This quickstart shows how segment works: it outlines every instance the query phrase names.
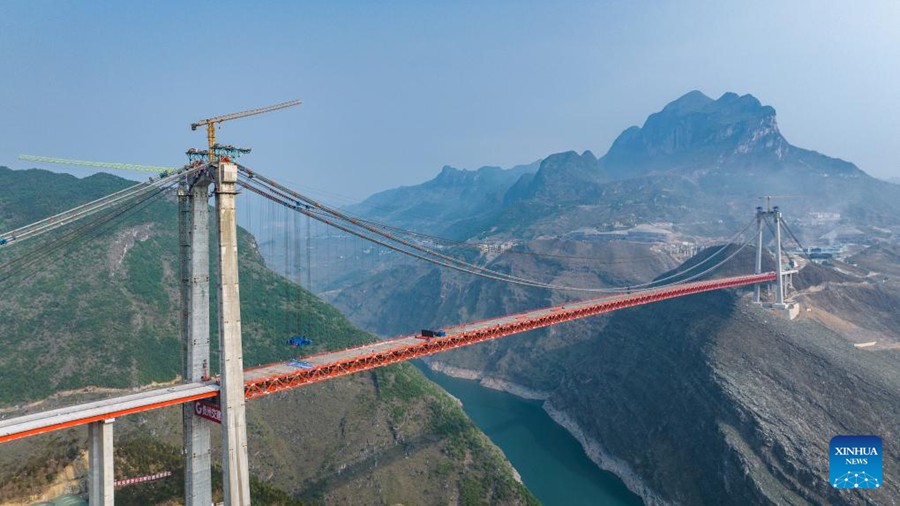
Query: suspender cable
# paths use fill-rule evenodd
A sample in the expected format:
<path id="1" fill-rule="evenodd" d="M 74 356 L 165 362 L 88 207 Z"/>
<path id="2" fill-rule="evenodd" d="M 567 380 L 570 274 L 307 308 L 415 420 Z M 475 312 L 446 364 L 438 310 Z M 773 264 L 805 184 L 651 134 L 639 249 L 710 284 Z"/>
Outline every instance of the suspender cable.
<path id="1" fill-rule="evenodd" d="M 102 231 L 102 227 L 117 218 L 144 208 L 151 200 L 171 187 L 173 183 L 168 186 L 158 187 L 153 193 L 145 194 L 132 206 L 111 208 L 104 214 L 96 216 L 75 228 L 67 231 L 60 236 L 44 244 L 40 244 L 28 251 L 0 265 L 0 284 L 5 283 L 18 275 L 22 276 L 19 282 L 23 281 L 38 271 L 44 260 L 56 252 L 69 246 L 80 239 L 96 236 Z M 39 266 L 31 272 L 27 270 L 33 266 Z"/>
<path id="2" fill-rule="evenodd" d="M 512 282 L 517 281 L 524 285 L 548 287 L 556 289 L 575 290 L 605 293 L 617 293 L 651 286 L 684 274 L 684 272 L 678 273 L 665 278 L 626 287 L 598 289 L 589 289 L 548 284 L 504 274 L 482 267 L 474 265 L 420 246 L 401 239 L 392 234 L 380 230 L 362 221 L 295 192 L 244 167 L 238 166 L 247 175 L 242 184 L 250 184 L 259 185 L 261 181 L 273 195 L 269 197 L 276 201 L 280 199 L 288 200 L 280 202 L 288 207 L 295 208 L 301 206 L 314 207 L 334 217 L 387 239 L 402 244 L 407 247 L 428 255 L 442 259 L 445 263 L 454 264 L 466 270 L 473 270 L 496 276 L 501 276 L 506 280 Z M 741 235 L 753 224 L 754 220 L 749 222 L 737 236 Z M 406 252 L 402 249 L 395 249 L 400 252 Z M 703 263 L 712 259 L 707 257 Z M 724 250 L 723 246 L 716 254 Z M 695 264 L 691 269 L 699 268 Z"/>

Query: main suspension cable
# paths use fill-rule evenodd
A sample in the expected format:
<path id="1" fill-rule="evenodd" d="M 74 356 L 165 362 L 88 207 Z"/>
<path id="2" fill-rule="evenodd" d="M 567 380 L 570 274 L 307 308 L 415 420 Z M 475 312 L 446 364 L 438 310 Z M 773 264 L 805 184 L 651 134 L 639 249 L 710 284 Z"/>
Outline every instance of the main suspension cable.
<path id="1" fill-rule="evenodd" d="M 98 236 L 103 226 L 115 219 L 143 208 L 154 198 L 172 187 L 174 183 L 170 183 L 166 186 L 161 186 L 151 193 L 145 193 L 134 205 L 118 208 L 109 208 L 107 214 L 101 214 L 71 230 L 67 231 L 59 237 L 54 238 L 46 244 L 42 244 L 13 258 L 0 266 L 0 285 L 19 275 L 23 276 L 18 281 L 14 281 L 5 287 L 13 286 L 28 279 L 38 271 L 38 269 L 28 270 L 29 268 L 41 265 L 42 261 L 58 251 L 71 245 L 79 240 Z"/>
<path id="2" fill-rule="evenodd" d="M 170 174 L 165 173 L 157 178 L 151 178 L 149 182 L 140 183 L 118 191 L 106 196 L 65 211 L 36 222 L 0 234 L 0 247 L 5 247 L 23 240 L 38 236 L 74 222 L 96 213 L 121 204 L 160 187 L 164 187 L 183 178 L 189 177 L 204 169 L 206 166 L 189 166 L 183 169 Z"/>
<path id="3" fill-rule="evenodd" d="M 504 274 L 472 264 L 401 239 L 393 234 L 379 230 L 379 227 L 384 228 L 381 224 L 354 217 L 343 212 L 325 205 L 304 195 L 298 193 L 245 167 L 238 165 L 246 180 L 251 180 L 257 184 L 262 183 L 267 190 L 290 202 L 289 207 L 305 205 L 314 207 L 331 215 L 340 220 L 345 221 L 388 239 L 399 243 L 428 255 L 440 258 L 448 262 L 455 263 L 468 268 L 503 276 L 510 281 L 515 280 L 531 283 L 535 281 Z M 689 270 L 696 269 L 710 261 L 725 249 L 729 243 L 740 238 L 752 224 L 756 220 L 750 220 L 744 228 L 727 241 L 719 251 L 698 264 L 691 266 Z M 649 287 L 675 276 L 670 276 L 631 286 L 602 289 L 609 292 L 620 292 Z M 395 227 L 387 227 L 402 230 Z"/>
<path id="4" fill-rule="evenodd" d="M 246 176 L 239 181 L 241 185 L 263 196 L 317 220 L 349 233 L 399 252 L 445 267 L 483 277 L 523 285 L 550 289 L 607 293 L 617 293 L 646 287 L 673 278 L 682 276 L 688 271 L 682 271 L 673 275 L 646 283 L 626 287 L 606 288 L 586 288 L 552 284 L 510 275 L 465 262 L 404 240 L 377 228 L 290 190 L 246 168 L 242 168 Z M 690 268 L 692 270 L 709 261 L 728 246 L 727 244 L 710 257 Z M 378 239 L 352 228 L 351 225 L 375 234 L 383 239 Z M 419 252 L 418 254 L 387 242 L 392 241 Z M 752 220 L 737 236 L 743 234 L 752 223 Z M 689 279 L 705 274 L 713 269 L 708 269 Z M 713 267 L 717 269 L 724 261 Z M 746 246 L 747 241 L 741 247 Z"/>
<path id="5" fill-rule="evenodd" d="M 538 283 L 542 286 L 558 286 L 505 274 L 469 263 L 404 240 L 393 234 L 381 231 L 371 222 L 350 216 L 345 213 L 329 207 L 281 185 L 244 167 L 239 166 L 244 173 L 245 180 L 258 184 L 262 183 L 266 190 L 291 203 L 282 202 L 282 204 L 292 208 L 300 206 L 311 206 L 321 210 L 342 221 L 347 222 L 392 241 L 396 242 L 425 254 L 440 258 L 447 262 L 456 264 L 468 270 L 475 270 L 502 277 L 506 280 L 513 282 L 517 281 L 526 284 Z M 612 293 L 629 291 L 648 287 L 678 276 L 674 275 L 631 286 L 602 289 L 591 289 Z M 695 270 L 710 261 L 727 247 L 729 243 L 740 238 L 752 224 L 756 220 L 750 220 L 746 226 L 722 246 L 718 251 L 701 262 L 692 266 L 687 270 Z M 575 289 L 569 287 L 557 289 Z M 683 274 L 688 271 L 683 271 L 677 275 Z M 401 248 L 396 251 L 405 252 Z"/>

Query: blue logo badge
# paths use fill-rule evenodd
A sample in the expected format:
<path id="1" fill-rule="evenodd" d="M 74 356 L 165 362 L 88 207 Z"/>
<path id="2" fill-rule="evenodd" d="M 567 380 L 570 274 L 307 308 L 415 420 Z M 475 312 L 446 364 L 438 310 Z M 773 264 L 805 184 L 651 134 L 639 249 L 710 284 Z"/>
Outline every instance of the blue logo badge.
<path id="1" fill-rule="evenodd" d="M 831 439 L 830 446 L 830 466 L 829 481 L 833 487 L 842 489 L 849 488 L 881 488 L 883 478 L 882 461 L 882 439 L 877 436 L 836 436 Z"/>

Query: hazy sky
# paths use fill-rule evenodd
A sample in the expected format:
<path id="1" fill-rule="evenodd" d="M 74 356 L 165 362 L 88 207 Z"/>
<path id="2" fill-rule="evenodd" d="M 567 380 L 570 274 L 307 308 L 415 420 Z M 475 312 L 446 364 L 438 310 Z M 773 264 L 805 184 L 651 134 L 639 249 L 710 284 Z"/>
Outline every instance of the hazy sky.
<path id="1" fill-rule="evenodd" d="M 4 0 L 0 7 L 0 164 L 20 169 L 35 165 L 15 160 L 19 153 L 97 160 L 181 166 L 185 148 L 205 145 L 205 136 L 188 128 L 194 120 L 297 98 L 304 100 L 302 107 L 224 124 L 218 139 L 254 149 L 242 162 L 276 178 L 315 190 L 336 202 L 430 179 L 445 164 L 465 168 L 526 163 L 558 151 L 589 149 L 602 156 L 619 133 L 689 90 L 698 89 L 715 99 L 726 91 L 752 94 L 777 109 L 781 130 L 791 143 L 849 160 L 875 176 L 900 176 L 900 2 L 700 1 L 640 2 L 481 2 L 76 2 Z"/>

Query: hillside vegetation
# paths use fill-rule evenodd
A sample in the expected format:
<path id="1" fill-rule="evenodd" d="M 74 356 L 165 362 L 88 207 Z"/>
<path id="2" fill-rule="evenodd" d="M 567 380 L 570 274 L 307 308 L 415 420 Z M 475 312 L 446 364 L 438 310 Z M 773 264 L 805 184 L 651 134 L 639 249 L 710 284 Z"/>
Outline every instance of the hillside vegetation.
<path id="1" fill-rule="evenodd" d="M 535 500 L 515 478 L 502 454 L 482 436 L 455 403 L 411 366 L 399 365 L 267 397 L 248 404 L 248 431 L 254 494 L 260 504 L 377 504 L 394 503 L 531 504 Z M 175 380 L 180 371 L 180 357 L 176 207 L 170 195 L 121 217 L 110 226 L 6 280 L 6 296 L 0 302 L 0 403 L 7 405 L 0 415 L 6 417 L 117 392 L 105 389 L 125 389 Z M 370 341 L 375 338 L 351 325 L 339 312 L 266 268 L 250 234 L 239 232 L 240 274 L 245 365 L 288 359 L 298 353 L 285 344 L 286 337 L 302 332 L 315 340 L 309 353 Z M 153 484 L 135 485 L 116 493 L 122 504 L 167 504 L 181 497 L 180 407 L 121 418 L 116 423 L 116 478 L 123 478 L 172 469 L 175 476 Z M 62 472 L 82 458 L 87 431 L 80 428 L 5 444 L 0 459 L 0 501 L 38 499 Z M 82 179 L 39 171 L 12 171 L 0 167 L 0 184 L 23 191 L 0 196 L 0 223 L 11 228 L 128 185 L 126 180 L 105 175 Z M 65 483 L 83 492 L 84 467 Z M 23 407 L 15 405 L 44 398 L 58 391 L 82 390 Z M 29 206 L 37 187 L 42 192 L 38 213 Z M 93 181 L 100 181 L 103 190 L 79 193 L 71 188 L 92 188 Z M 4 249 L 1 263 L 27 248 Z"/>

